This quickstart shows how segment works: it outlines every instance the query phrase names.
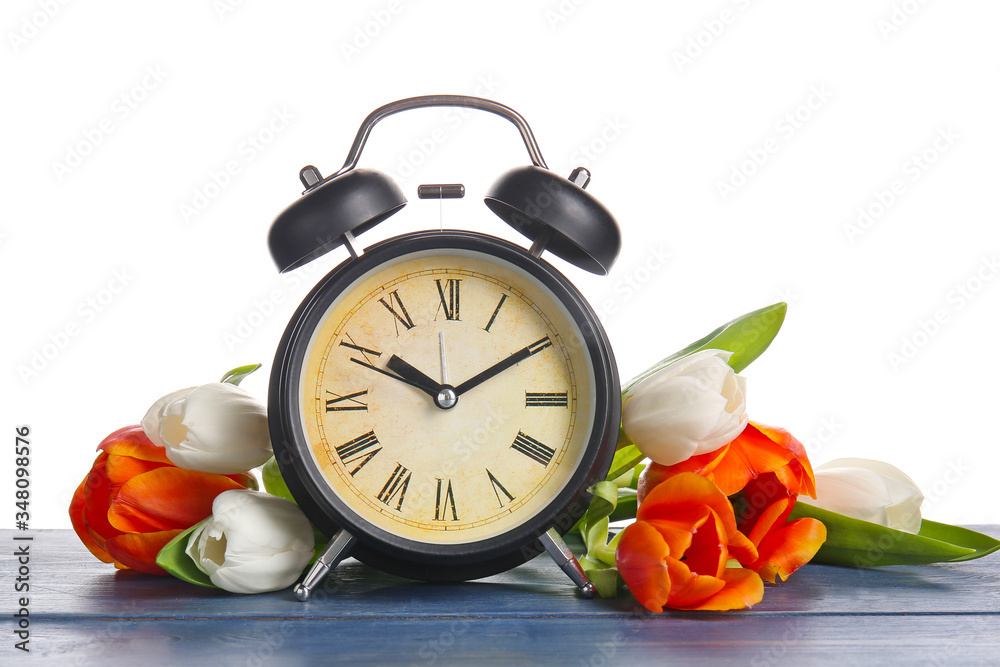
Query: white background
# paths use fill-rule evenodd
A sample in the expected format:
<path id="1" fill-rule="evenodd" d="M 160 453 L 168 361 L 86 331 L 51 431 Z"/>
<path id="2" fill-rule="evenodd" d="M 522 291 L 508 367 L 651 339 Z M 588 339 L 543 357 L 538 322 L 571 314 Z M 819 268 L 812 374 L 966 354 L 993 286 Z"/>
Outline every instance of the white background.
<path id="1" fill-rule="evenodd" d="M 15 425 L 31 425 L 32 528 L 68 528 L 66 506 L 106 433 L 139 420 L 153 400 L 174 389 L 217 379 L 229 367 L 259 361 L 266 367 L 242 385 L 264 401 L 276 342 L 295 307 L 320 277 L 347 256 L 342 248 L 289 276 L 278 276 L 267 253 L 266 234 L 272 218 L 299 195 L 298 169 L 312 162 L 326 174 L 339 167 L 363 117 L 395 98 L 434 93 L 477 94 L 509 104 L 526 116 L 551 167 L 564 174 L 581 163 L 594 173 L 590 190 L 614 212 L 623 229 L 624 249 L 610 277 L 595 277 L 553 259 L 602 313 L 624 380 L 736 315 L 783 299 L 789 303 L 787 324 L 770 350 L 747 370 L 751 418 L 789 429 L 808 446 L 814 465 L 843 455 L 884 459 L 903 467 L 926 491 L 925 516 L 953 523 L 1000 522 L 996 494 L 999 290 L 994 261 L 1000 245 L 996 207 L 1000 56 L 1000 5 L 986 1 L 920 4 L 915 1 L 613 3 L 608 0 L 493 3 L 379 0 L 353 3 L 275 2 L 75 3 L 9 0 L 3 4 L 0 265 L 3 275 L 3 414 L 10 445 Z M 443 224 L 519 239 L 481 204 L 482 194 L 497 175 L 528 160 L 515 130 L 500 118 L 434 109 L 395 116 L 376 127 L 361 163 L 398 175 L 411 204 L 362 242 Z M 444 207 L 415 198 L 418 183 L 463 182 L 469 195 Z M 0 457 L 1 527 L 13 527 L 13 447 Z M 874 212 L 860 227 L 858 207 Z M 239 173 L 220 178 L 229 162 Z"/>

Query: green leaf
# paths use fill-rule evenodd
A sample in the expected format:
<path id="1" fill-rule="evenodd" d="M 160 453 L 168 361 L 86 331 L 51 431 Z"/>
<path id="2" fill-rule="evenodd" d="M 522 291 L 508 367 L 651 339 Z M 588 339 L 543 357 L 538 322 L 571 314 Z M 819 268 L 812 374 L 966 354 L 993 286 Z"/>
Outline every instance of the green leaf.
<path id="1" fill-rule="evenodd" d="M 610 566 L 614 566 L 614 549 L 609 550 L 608 537 L 609 517 L 616 507 L 618 498 L 618 487 L 612 482 L 604 481 L 596 484 L 589 490 L 594 494 L 585 516 L 584 539 L 588 557 Z"/>
<path id="2" fill-rule="evenodd" d="M 620 476 L 616 478 L 607 480 L 614 482 L 620 490 L 629 489 L 636 490 L 642 472 L 647 465 L 641 463 L 628 470 Z"/>
<path id="3" fill-rule="evenodd" d="M 580 536 L 568 533 L 564 538 L 568 546 L 572 549 L 574 553 L 579 555 L 578 561 L 594 585 L 598 595 L 605 598 L 616 597 L 619 587 L 623 584 L 616 568 L 582 555 L 586 549 Z M 618 536 L 611 542 L 617 547 Z"/>
<path id="4" fill-rule="evenodd" d="M 177 535 L 161 549 L 156 558 L 156 564 L 173 576 L 184 581 L 201 586 L 212 588 L 218 588 L 211 581 L 208 575 L 201 571 L 185 550 L 190 534 L 207 522 L 212 517 L 209 517 Z"/>
<path id="5" fill-rule="evenodd" d="M 270 494 L 281 497 L 294 503 L 295 501 L 282 477 L 274 456 L 272 456 L 264 465 L 261 473 L 265 489 Z"/>
<path id="6" fill-rule="evenodd" d="M 638 506 L 637 492 L 633 489 L 619 489 L 617 502 L 615 508 L 608 517 L 609 522 L 621 521 L 635 519 Z"/>
<path id="7" fill-rule="evenodd" d="M 589 579 L 594 584 L 597 594 L 602 598 L 612 598 L 617 596 L 617 591 L 620 578 L 618 571 L 615 567 L 606 565 L 602 562 L 585 557 L 579 560 L 582 568 L 583 568 Z"/>
<path id="8" fill-rule="evenodd" d="M 615 564 L 615 555 L 619 537 L 608 541 L 609 518 L 613 513 L 618 503 L 619 489 L 615 482 L 606 481 L 595 484 L 590 490 L 594 496 L 582 521 L 582 530 L 586 556 L 579 561 L 594 585 L 597 592 L 601 597 L 613 597 L 617 594 L 618 574 Z"/>
<path id="9" fill-rule="evenodd" d="M 617 450 L 614 456 L 607 479 L 612 482 L 635 468 L 645 457 L 634 444 L 628 444 Z"/>
<path id="10" fill-rule="evenodd" d="M 966 529 L 923 520 L 919 534 L 914 534 L 849 517 L 798 501 L 789 518 L 813 517 L 821 521 L 827 527 L 827 539 L 811 562 L 856 567 L 927 564 L 941 562 L 958 562 L 984 556 L 1000 548 L 1000 542 L 988 536 Z"/>
<path id="11" fill-rule="evenodd" d="M 248 365 L 235 368 L 229 371 L 221 378 L 220 382 L 229 383 L 237 386 L 243 379 L 261 367 L 260 363 Z"/>
<path id="12" fill-rule="evenodd" d="M 716 349 L 727 350 L 733 353 L 728 364 L 737 372 L 741 371 L 764 352 L 776 336 L 784 320 L 788 304 L 780 302 L 770 306 L 748 313 L 725 324 L 703 338 L 662 360 L 635 378 L 623 388 L 623 396 L 637 384 L 676 360 L 705 349 Z"/>
<path id="13" fill-rule="evenodd" d="M 609 524 L 621 521 L 635 520 L 638 506 L 637 492 L 634 489 L 625 489 L 619 489 L 617 502 L 615 507 L 611 514 L 607 517 Z M 578 535 L 582 539 L 586 529 L 586 516 L 583 516 L 567 534 Z"/>
<path id="14" fill-rule="evenodd" d="M 1000 541 L 990 536 L 963 527 L 939 523 L 924 519 L 921 524 L 920 535 L 926 537 L 946 542 L 975 550 L 974 553 L 952 559 L 948 562 L 959 562 L 976 559 L 1000 550 Z"/>

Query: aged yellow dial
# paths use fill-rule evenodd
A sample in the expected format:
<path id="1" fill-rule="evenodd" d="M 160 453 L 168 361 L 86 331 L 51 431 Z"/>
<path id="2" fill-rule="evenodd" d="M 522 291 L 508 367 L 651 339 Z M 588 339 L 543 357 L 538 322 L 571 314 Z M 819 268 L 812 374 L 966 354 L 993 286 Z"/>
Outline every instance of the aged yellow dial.
<path id="1" fill-rule="evenodd" d="M 477 542 L 510 531 L 543 510 L 568 483 L 581 463 L 591 435 L 595 400 L 594 369 L 580 330 L 565 308 L 539 280 L 501 259 L 471 250 L 455 249 L 410 254 L 384 264 L 355 281 L 331 304 L 308 344 L 299 382 L 301 417 L 311 456 L 326 483 L 361 519 L 399 537 L 434 544 Z"/>

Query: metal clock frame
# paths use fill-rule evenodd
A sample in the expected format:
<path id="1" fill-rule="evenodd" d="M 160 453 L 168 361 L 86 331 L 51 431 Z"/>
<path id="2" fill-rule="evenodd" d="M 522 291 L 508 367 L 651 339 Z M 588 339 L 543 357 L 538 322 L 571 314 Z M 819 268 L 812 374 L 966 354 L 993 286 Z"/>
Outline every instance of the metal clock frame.
<path id="1" fill-rule="evenodd" d="M 573 284 L 551 265 L 534 257 L 521 247 L 500 238 L 468 231 L 451 230 L 418 232 L 390 238 L 365 250 L 359 257 L 348 259 L 329 273 L 302 302 L 285 331 L 274 360 L 269 391 L 269 413 L 272 443 L 279 468 L 292 494 L 313 523 L 333 539 L 320 578 L 349 551 L 352 556 L 383 571 L 413 579 L 433 581 L 459 581 L 485 577 L 517 566 L 545 550 L 546 532 L 553 528 L 562 536 L 584 515 L 590 500 L 589 486 L 604 479 L 614 454 L 620 422 L 620 384 L 609 340 L 593 309 Z M 594 369 L 596 403 L 593 426 L 581 462 L 571 478 L 544 509 L 515 529 L 487 539 L 463 544 L 433 544 L 406 539 L 388 532 L 361 518 L 334 492 L 315 464 L 299 417 L 301 405 L 299 381 L 311 336 L 322 324 L 325 313 L 348 286 L 385 263 L 418 251 L 468 250 L 504 260 L 539 280 L 564 306 L 580 330 Z M 308 588 L 296 592 L 302 598 L 308 595 Z"/>

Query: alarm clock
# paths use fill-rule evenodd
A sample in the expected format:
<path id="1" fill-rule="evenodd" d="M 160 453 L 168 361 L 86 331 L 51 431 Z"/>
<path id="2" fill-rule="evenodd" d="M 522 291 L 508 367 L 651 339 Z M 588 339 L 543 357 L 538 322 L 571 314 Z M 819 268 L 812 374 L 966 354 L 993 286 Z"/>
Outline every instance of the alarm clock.
<path id="1" fill-rule="evenodd" d="M 335 248 L 345 246 L 351 256 L 325 276 L 299 306 L 281 338 L 273 364 L 268 401 L 271 441 L 281 474 L 298 505 L 330 541 L 295 591 L 305 601 L 327 573 L 348 555 L 391 574 L 426 581 L 459 581 L 493 575 L 548 551 L 586 596 L 594 590 L 562 537 L 584 514 L 590 502 L 588 488 L 608 475 L 620 425 L 620 385 L 612 349 L 598 317 L 576 287 L 541 255 L 547 251 L 587 271 L 606 275 L 620 251 L 621 233 L 613 215 L 585 189 L 591 174 L 580 167 L 567 179 L 548 170 L 528 124 L 514 109 L 476 97 L 442 95 L 403 99 L 375 110 L 362 123 L 342 169 L 325 178 L 313 165 L 300 170 L 304 194 L 275 219 L 269 233 L 269 249 L 280 271 L 290 271 Z M 356 166 L 371 130 L 381 119 L 404 110 L 442 106 L 463 107 L 494 113 L 510 121 L 520 133 L 532 162 L 501 174 L 485 196 L 486 207 L 532 242 L 528 248 L 485 234 L 459 230 L 421 231 L 397 236 L 363 249 L 357 237 L 402 209 L 408 200 L 385 173 Z M 420 198 L 464 196 L 464 185 L 420 185 Z"/>

